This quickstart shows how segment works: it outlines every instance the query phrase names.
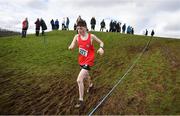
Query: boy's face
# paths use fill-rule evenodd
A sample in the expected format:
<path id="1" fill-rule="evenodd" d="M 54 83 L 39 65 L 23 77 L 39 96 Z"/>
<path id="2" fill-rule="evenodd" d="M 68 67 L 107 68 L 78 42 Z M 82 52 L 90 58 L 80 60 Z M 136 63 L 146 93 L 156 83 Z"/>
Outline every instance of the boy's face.
<path id="1" fill-rule="evenodd" d="M 85 34 L 87 29 L 85 28 L 87 27 L 79 26 L 77 28 L 79 34 L 84 35 Z"/>

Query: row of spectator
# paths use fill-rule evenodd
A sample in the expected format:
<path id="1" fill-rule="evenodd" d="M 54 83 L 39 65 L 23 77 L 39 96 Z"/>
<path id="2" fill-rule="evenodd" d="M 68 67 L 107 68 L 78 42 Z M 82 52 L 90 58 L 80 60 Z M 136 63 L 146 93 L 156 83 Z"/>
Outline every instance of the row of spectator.
<path id="1" fill-rule="evenodd" d="M 115 21 L 116 20 L 111 20 L 109 26 L 110 27 L 109 30 L 106 28 L 106 24 L 104 20 L 105 19 L 103 19 L 100 24 L 100 31 L 104 32 L 103 31 L 105 30 L 107 32 L 119 32 L 130 34 L 134 34 L 134 29 L 133 27 L 129 25 L 130 26 L 126 27 L 126 23 L 124 23 L 121 27 L 121 22 Z M 38 18 L 35 23 L 36 27 L 35 29 L 36 31 L 36 36 L 39 36 L 40 28 L 42 29 L 42 35 L 44 35 L 44 32 L 47 28 L 45 21 L 41 18 L 41 19 Z M 23 21 L 22 26 L 22 38 L 25 37 L 26 37 L 27 30 L 29 26 L 28 20 L 27 18 Z M 69 25 L 70 21 L 68 17 L 64 18 L 63 18 L 61 25 L 62 25 L 62 30 L 69 30 Z M 50 22 L 52 29 L 53 30 L 59 30 L 59 20 L 57 19 L 56 18 L 55 22 L 53 18 Z M 91 21 L 90 19 L 91 31 L 95 31 L 96 21 L 95 17 L 92 17 Z M 74 23 L 74 30 L 76 30 L 77 24 L 78 21 L 82 20 L 81 16 L 79 16 L 76 21 L 76 23 Z M 154 30 L 152 30 L 151 35 L 152 37 L 155 33 Z M 146 28 L 145 34 L 147 37 L 148 33 L 147 29 Z"/>

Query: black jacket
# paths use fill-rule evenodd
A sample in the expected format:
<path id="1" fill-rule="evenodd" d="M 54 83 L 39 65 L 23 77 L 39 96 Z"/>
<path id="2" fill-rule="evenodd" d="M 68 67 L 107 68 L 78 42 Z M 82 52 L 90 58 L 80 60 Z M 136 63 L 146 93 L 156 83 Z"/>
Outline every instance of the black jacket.
<path id="1" fill-rule="evenodd" d="M 47 27 L 43 19 L 41 19 L 40 24 L 42 28 L 42 30 L 47 30 Z"/>

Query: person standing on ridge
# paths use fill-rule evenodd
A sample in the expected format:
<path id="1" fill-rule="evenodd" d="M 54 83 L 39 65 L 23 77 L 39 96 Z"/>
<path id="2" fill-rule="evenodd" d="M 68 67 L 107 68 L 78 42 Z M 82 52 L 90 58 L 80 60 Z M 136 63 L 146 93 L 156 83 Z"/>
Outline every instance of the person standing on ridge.
<path id="1" fill-rule="evenodd" d="M 27 34 L 28 26 L 29 28 L 29 23 L 27 18 L 25 18 L 25 19 L 22 23 L 22 38 L 25 38 Z"/>

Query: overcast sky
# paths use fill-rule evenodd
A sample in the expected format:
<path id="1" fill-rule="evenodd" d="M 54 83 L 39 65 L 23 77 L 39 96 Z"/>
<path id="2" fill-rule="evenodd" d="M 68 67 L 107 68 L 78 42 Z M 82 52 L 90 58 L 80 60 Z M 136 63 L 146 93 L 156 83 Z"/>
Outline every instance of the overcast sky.
<path id="1" fill-rule="evenodd" d="M 108 29 L 110 20 L 115 20 L 119 21 L 123 24 L 125 23 L 134 27 L 136 34 L 142 34 L 145 29 L 149 29 L 149 34 L 152 29 L 156 30 L 155 31 L 155 35 L 158 36 L 172 37 L 176 38 L 180 38 L 180 0 L 0 0 L 0 27 L 20 31 L 21 29 L 21 24 L 25 17 L 28 17 L 29 23 L 29 28 L 28 32 L 34 32 L 35 27 L 34 23 L 37 18 L 43 18 L 48 26 L 49 31 L 51 29 L 50 22 L 51 19 L 57 19 L 62 22 L 63 17 L 70 17 L 70 29 L 73 29 L 73 26 L 78 16 L 81 15 L 81 17 L 87 21 L 89 28 L 90 18 L 95 17 L 97 21 L 96 31 L 100 29 L 99 24 L 104 18 Z"/>

